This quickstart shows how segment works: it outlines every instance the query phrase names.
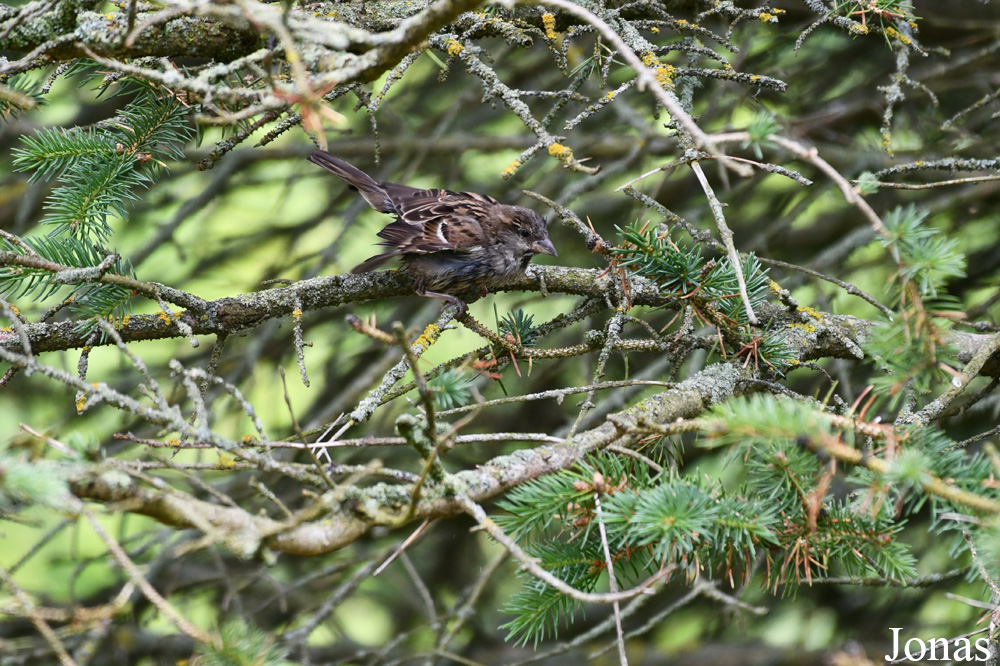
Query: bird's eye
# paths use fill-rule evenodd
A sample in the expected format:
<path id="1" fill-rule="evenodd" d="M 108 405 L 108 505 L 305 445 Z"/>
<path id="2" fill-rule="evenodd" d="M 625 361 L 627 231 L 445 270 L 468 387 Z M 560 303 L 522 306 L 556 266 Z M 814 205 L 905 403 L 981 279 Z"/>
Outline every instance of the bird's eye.
<path id="1" fill-rule="evenodd" d="M 524 238 L 526 238 L 530 236 L 530 232 L 528 229 L 521 227 L 518 231 L 520 235 Z"/>

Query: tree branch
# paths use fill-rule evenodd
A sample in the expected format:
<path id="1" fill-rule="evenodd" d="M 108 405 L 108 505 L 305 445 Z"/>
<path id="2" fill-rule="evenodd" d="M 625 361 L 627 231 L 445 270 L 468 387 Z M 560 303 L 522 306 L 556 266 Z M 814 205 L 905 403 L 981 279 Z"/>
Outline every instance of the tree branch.
<path id="1" fill-rule="evenodd" d="M 313 556 L 337 550 L 350 544 L 377 526 L 397 527 L 412 520 L 458 515 L 466 510 L 468 502 L 484 502 L 526 481 L 577 465 L 588 453 L 631 439 L 619 423 L 667 423 L 700 415 L 713 403 L 741 393 L 747 384 L 739 381 L 744 372 L 738 364 L 715 364 L 669 390 L 657 394 L 609 417 L 608 421 L 559 444 L 541 446 L 498 457 L 478 467 L 447 476 L 443 482 L 425 487 L 419 502 L 411 504 L 410 485 L 380 483 L 364 488 L 352 488 L 350 500 L 339 496 L 343 487 L 325 493 L 318 504 L 283 522 L 250 513 L 241 508 L 221 506 L 185 495 L 173 489 L 146 489 L 134 484 L 115 483 L 99 471 L 82 474 L 70 485 L 77 498 L 118 503 L 130 512 L 142 514 L 175 527 L 218 530 L 221 540 L 246 558 L 263 546 L 273 550 L 303 556 Z M 619 424 L 610 422 L 612 416 Z"/>

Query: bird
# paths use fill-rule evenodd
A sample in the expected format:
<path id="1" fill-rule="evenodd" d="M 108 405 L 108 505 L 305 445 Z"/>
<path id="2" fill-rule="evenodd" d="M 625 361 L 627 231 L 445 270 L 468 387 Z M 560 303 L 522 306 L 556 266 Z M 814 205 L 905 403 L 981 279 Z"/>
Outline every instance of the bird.
<path id="1" fill-rule="evenodd" d="M 371 257 L 354 268 L 351 273 L 367 272 L 394 258 L 400 258 L 414 279 L 414 289 L 417 295 L 440 298 L 459 307 L 460 312 L 467 310 L 466 300 L 474 300 L 492 288 L 501 287 L 524 275 L 529 262 L 537 254 L 558 255 L 549 237 L 544 218 L 532 209 L 504 204 L 489 196 L 472 192 L 457 192 L 445 189 L 420 189 L 373 179 L 363 171 L 325 151 L 317 150 L 308 156 L 309 160 L 337 176 L 358 192 L 374 210 L 395 216 L 394 220 L 377 233 L 386 251 Z"/>

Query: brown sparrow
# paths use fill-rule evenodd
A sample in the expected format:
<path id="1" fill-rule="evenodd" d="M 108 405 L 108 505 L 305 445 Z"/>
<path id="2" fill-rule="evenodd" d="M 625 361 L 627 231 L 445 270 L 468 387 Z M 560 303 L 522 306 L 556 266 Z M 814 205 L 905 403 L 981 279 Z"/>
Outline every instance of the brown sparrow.
<path id="1" fill-rule="evenodd" d="M 368 259 L 353 269 L 353 273 L 366 272 L 395 257 L 400 257 L 413 277 L 416 294 L 442 298 L 465 309 L 464 296 L 473 299 L 491 287 L 500 287 L 523 275 L 532 257 L 540 253 L 556 256 L 557 252 L 548 235 L 544 219 L 536 212 L 522 207 L 506 205 L 486 195 L 438 189 L 418 189 L 402 185 L 376 181 L 362 171 L 324 151 L 315 151 L 307 159 L 339 177 L 359 192 L 368 204 L 377 211 L 395 215 L 396 219 L 377 234 L 383 241 L 378 244 L 391 249 Z"/>

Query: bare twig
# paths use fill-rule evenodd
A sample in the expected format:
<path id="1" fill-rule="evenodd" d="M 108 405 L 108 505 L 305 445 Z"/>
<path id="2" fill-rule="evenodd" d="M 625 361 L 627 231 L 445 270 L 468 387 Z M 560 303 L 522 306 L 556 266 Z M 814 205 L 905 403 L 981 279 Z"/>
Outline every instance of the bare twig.
<path id="1" fill-rule="evenodd" d="M 132 583 L 136 585 L 150 602 L 172 623 L 182 632 L 196 641 L 221 647 L 218 637 L 212 635 L 194 626 L 161 595 L 153 587 L 117 541 L 109 535 L 100 523 L 93 516 L 90 511 L 85 508 L 81 511 L 91 526 L 108 548 L 111 554 L 127 574 Z"/>
<path id="2" fill-rule="evenodd" d="M 606 529 L 604 524 L 599 492 L 595 491 L 594 496 L 596 517 L 608 574 L 610 593 L 618 594 L 619 590 L 614 570 L 613 559 L 610 552 Z M 620 666 L 628 666 L 628 661 L 625 649 L 625 642 L 619 600 L 612 601 L 617 636 L 619 659 Z"/>

